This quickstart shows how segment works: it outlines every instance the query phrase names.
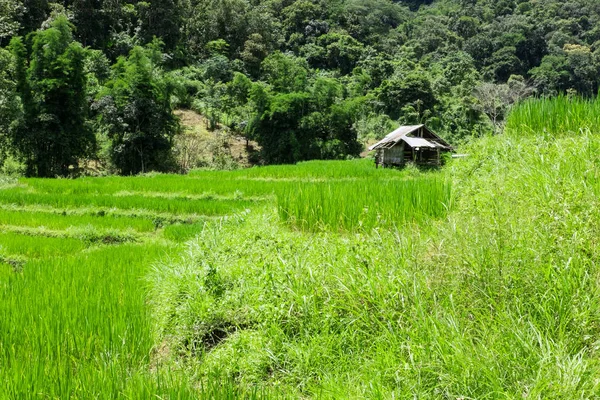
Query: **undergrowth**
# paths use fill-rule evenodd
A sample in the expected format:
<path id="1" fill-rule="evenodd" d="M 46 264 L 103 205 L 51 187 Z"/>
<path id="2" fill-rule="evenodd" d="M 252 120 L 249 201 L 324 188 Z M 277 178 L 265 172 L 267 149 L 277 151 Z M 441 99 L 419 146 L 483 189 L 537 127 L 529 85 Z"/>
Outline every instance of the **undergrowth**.
<path id="1" fill-rule="evenodd" d="M 166 343 L 170 356 L 182 362 L 200 383 L 216 370 L 231 377 L 239 387 L 276 388 L 292 397 L 325 398 L 594 398 L 600 396 L 600 294 L 598 283 L 600 216 L 600 138 L 592 134 L 566 134 L 559 138 L 510 134 L 482 139 L 464 149 L 471 157 L 453 162 L 445 171 L 457 192 L 452 209 L 445 218 L 395 230 L 375 229 L 365 233 L 308 233 L 288 230 L 270 209 L 224 224 L 208 223 L 184 256 L 156 265 L 149 278 L 157 341 Z"/>

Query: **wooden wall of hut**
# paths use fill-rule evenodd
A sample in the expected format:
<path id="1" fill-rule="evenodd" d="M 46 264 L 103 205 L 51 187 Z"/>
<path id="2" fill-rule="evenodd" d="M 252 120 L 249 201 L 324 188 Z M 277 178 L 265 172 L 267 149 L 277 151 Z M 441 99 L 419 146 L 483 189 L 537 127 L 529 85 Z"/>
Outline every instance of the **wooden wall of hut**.
<path id="1" fill-rule="evenodd" d="M 391 148 L 383 149 L 383 163 L 387 165 L 403 165 L 405 161 L 404 158 L 404 144 L 402 143 Z"/>

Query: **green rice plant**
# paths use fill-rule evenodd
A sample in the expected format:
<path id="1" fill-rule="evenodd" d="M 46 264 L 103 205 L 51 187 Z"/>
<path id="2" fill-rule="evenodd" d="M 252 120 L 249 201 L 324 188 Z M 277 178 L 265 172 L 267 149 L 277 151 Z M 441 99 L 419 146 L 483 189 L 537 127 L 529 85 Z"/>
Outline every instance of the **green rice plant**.
<path id="1" fill-rule="evenodd" d="M 5 399 L 37 397 L 46 398 L 117 398 L 127 393 L 136 398 L 148 397 L 164 393 L 180 394 L 182 398 L 193 398 L 193 390 L 187 386 L 186 379 L 169 380 L 159 365 L 155 366 L 156 372 L 152 375 L 150 368 L 153 343 L 147 312 L 145 294 L 140 278 L 150 262 L 165 255 L 166 247 L 149 245 L 125 245 L 73 256 L 27 262 L 20 274 L 3 271 L 0 283 L 0 387 L 0 398 Z"/>
<path id="2" fill-rule="evenodd" d="M 402 180 L 380 180 L 353 182 L 327 182 L 297 183 L 286 187 L 277 193 L 277 202 L 280 218 L 304 230 L 318 230 L 324 228 L 334 230 L 371 229 L 377 227 L 398 227 L 404 223 L 421 222 L 446 215 L 451 203 L 451 195 L 450 184 L 441 176 L 424 176 L 419 178 Z"/>
<path id="3" fill-rule="evenodd" d="M 74 239 L 82 241 L 88 246 L 103 244 L 110 245 L 155 239 L 157 235 L 154 233 L 145 233 L 147 234 L 138 233 L 132 230 L 117 230 L 97 228 L 91 225 L 78 227 L 70 227 L 64 230 L 53 230 L 43 227 L 12 226 L 3 224 L 2 229 L 7 233 L 17 234 L 25 236 L 50 238 L 58 239 L 62 238 L 67 239 Z"/>
<path id="4" fill-rule="evenodd" d="M 63 195 L 79 195 L 136 194 L 142 196 L 148 193 L 148 197 L 160 195 L 171 197 L 180 196 L 178 197 L 193 196 L 209 199 L 217 199 L 221 198 L 242 200 L 247 197 L 260 196 L 271 193 L 273 189 L 268 183 L 247 181 L 244 177 L 225 174 L 219 171 L 208 171 L 200 176 L 159 175 L 130 177 L 85 178 L 74 180 L 21 179 L 20 184 L 28 187 L 39 193 L 51 193 Z"/>
<path id="5" fill-rule="evenodd" d="M 513 108 L 507 119 L 506 132 L 515 135 L 543 135 L 548 138 L 579 134 L 584 131 L 595 133 L 600 133 L 600 98 L 586 99 L 579 97 L 561 95 L 556 97 L 525 100 Z"/>
<path id="6" fill-rule="evenodd" d="M 176 242 L 184 242 L 193 238 L 202 231 L 204 227 L 206 222 L 198 222 L 200 223 L 188 224 L 176 224 L 170 225 L 164 228 L 163 235 L 166 239 L 175 241 Z"/>
<path id="7" fill-rule="evenodd" d="M 232 171 L 211 171 L 201 170 L 193 171 L 187 176 L 156 174 L 148 176 L 128 177 L 86 178 L 75 180 L 21 179 L 20 184 L 32 189 L 37 193 L 58 194 L 65 196 L 98 195 L 133 195 L 151 197 L 164 197 L 173 198 L 189 196 L 199 199 L 249 200 L 253 197 L 261 197 L 270 196 L 279 187 L 287 182 L 347 180 L 396 179 L 403 179 L 414 176 L 415 172 L 411 170 L 375 169 L 372 161 L 364 159 L 347 161 L 313 161 L 300 163 L 295 165 L 271 166 Z"/>
<path id="8" fill-rule="evenodd" d="M 0 258 L 0 282 L 5 282 L 12 273 L 14 273 L 14 266 L 9 263 L 4 261 Z M 1 286 L 3 284 L 1 283 L 0 283 Z"/>
<path id="9" fill-rule="evenodd" d="M 132 210 L 146 210 L 156 212 L 205 215 L 224 215 L 253 206 L 257 202 L 245 200 L 215 200 L 211 199 L 197 200 L 186 198 L 169 199 L 138 196 L 123 196 L 117 197 L 110 195 L 93 195 L 89 194 L 77 195 L 68 195 L 37 193 L 20 188 L 3 190 L 0 203 L 19 206 L 30 205 L 44 205 L 56 208 L 87 207 L 102 207 Z"/>
<path id="10" fill-rule="evenodd" d="M 3 210 L 20 213 L 39 213 L 52 215 L 69 216 L 82 216 L 119 218 L 151 221 L 153 229 L 157 229 L 167 224 L 181 223 L 184 224 L 193 223 L 210 217 L 193 214 L 177 214 L 134 209 L 122 209 L 102 207 L 97 207 L 83 206 L 74 208 L 70 207 L 64 208 L 55 208 L 49 205 L 33 204 L 18 205 L 14 204 L 0 204 L 0 210 Z M 137 224 L 133 223 L 134 228 Z"/>
<path id="11" fill-rule="evenodd" d="M 218 174 L 229 179 L 272 182 L 283 181 L 313 181 L 318 180 L 322 181 L 358 179 L 378 179 L 382 178 L 387 179 L 401 179 L 412 174 L 412 171 L 406 170 L 402 171 L 391 169 L 376 169 L 373 160 L 367 159 L 358 159 L 346 161 L 311 161 L 303 162 L 293 165 L 282 165 L 250 168 L 250 169 L 234 171 L 229 173 L 218 172 Z M 191 171 L 190 176 L 194 178 L 208 178 L 216 175 L 213 171 Z"/>
<path id="12" fill-rule="evenodd" d="M 0 254 L 14 256 L 14 255 L 23 256 L 29 258 L 38 258 L 53 257 L 76 254 L 87 247 L 86 243 L 80 240 L 72 238 L 58 237 L 30 236 L 9 232 L 0 233 Z"/>
<path id="13" fill-rule="evenodd" d="M 155 230 L 154 223 L 148 219 L 119 217 L 104 215 L 71 215 L 59 213 L 37 212 L 25 212 L 21 210 L 0 209 L 0 225 L 6 225 L 30 227 L 37 228 L 42 227 L 55 230 L 63 230 L 68 228 L 92 226 L 96 229 L 110 229 L 115 230 L 120 229 L 124 230 L 129 229 L 139 232 L 150 232 Z"/>

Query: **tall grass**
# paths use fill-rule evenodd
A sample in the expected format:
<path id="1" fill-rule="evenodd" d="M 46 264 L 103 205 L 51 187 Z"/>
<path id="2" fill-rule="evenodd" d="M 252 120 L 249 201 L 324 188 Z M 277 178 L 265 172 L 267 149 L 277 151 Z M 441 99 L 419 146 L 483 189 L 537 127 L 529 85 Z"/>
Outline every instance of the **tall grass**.
<path id="1" fill-rule="evenodd" d="M 192 395 L 192 391 L 185 388 L 185 381 L 172 383 L 165 374 L 163 384 L 150 373 L 150 356 L 154 347 L 145 304 L 145 294 L 140 278 L 149 263 L 165 254 L 164 247 L 124 245 L 77 256 L 29 261 L 20 272 L 3 275 L 0 284 L 0 386 L 0 398 L 117 398 L 129 393 L 136 398 L 170 392 L 171 383 L 181 388 L 180 393 Z"/>
<path id="2" fill-rule="evenodd" d="M 578 399 L 600 397 L 600 301 L 599 268 L 600 194 L 600 136 L 587 133 L 559 137 L 503 135 L 481 139 L 465 149 L 471 157 L 451 162 L 446 172 L 457 192 L 447 217 L 427 220 L 432 229 L 415 229 L 409 224 L 398 229 L 385 229 L 338 234 L 330 231 L 316 233 L 286 229 L 269 210 L 226 224 L 208 224 L 182 257 L 157 264 L 150 274 L 151 298 L 158 336 L 174 346 L 199 378 L 218 370 L 232 376 L 240 387 L 275 385 L 294 398 L 393 398 L 462 399 L 531 398 Z M 322 196 L 323 190 L 310 195 Z"/>
<path id="3" fill-rule="evenodd" d="M 421 222 L 446 215 L 451 203 L 451 194 L 450 185 L 443 177 L 425 176 L 420 178 L 401 180 L 364 180 L 366 181 L 296 183 L 285 187 L 277 193 L 277 203 L 279 214 L 282 219 L 304 230 L 330 229 L 334 230 L 371 229 L 377 227 L 397 227 L 406 222 Z"/>
<path id="4" fill-rule="evenodd" d="M 556 97 L 527 100 L 513 108 L 507 120 L 506 129 L 508 133 L 516 135 L 545 135 L 549 137 L 563 136 L 569 134 L 577 134 L 585 131 L 600 133 L 600 99 L 586 99 L 579 97 L 561 95 Z"/>

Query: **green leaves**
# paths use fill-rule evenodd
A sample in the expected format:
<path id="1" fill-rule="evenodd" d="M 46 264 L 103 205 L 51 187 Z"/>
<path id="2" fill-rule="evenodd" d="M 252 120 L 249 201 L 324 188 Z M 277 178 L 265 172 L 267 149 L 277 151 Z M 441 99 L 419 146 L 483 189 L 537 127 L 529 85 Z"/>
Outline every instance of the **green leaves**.
<path id="1" fill-rule="evenodd" d="M 29 54 L 20 39 L 15 38 L 10 46 L 16 61 L 16 74 L 17 86 L 23 105 L 26 118 L 23 124 L 12 135 L 12 144 L 26 163 L 28 175 L 45 177 L 64 176 L 77 172 L 80 159 L 92 155 L 95 144 L 95 137 L 86 124 L 88 108 L 85 95 L 86 85 L 86 76 L 84 72 L 85 52 L 81 45 L 73 40 L 72 27 L 65 16 L 59 15 L 51 24 L 50 28 L 38 32 L 34 35 L 31 52 Z"/>
<path id="2" fill-rule="evenodd" d="M 110 158 L 119 172 L 126 175 L 155 171 L 166 171 L 173 167 L 171 151 L 173 135 L 178 131 L 178 122 L 172 111 L 170 100 L 171 93 L 174 88 L 160 68 L 152 60 L 153 49 L 135 47 L 127 58 L 122 57 L 114 67 L 113 76 L 95 104 L 99 112 L 99 124 L 107 132 L 111 141 Z"/>

